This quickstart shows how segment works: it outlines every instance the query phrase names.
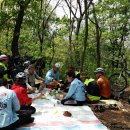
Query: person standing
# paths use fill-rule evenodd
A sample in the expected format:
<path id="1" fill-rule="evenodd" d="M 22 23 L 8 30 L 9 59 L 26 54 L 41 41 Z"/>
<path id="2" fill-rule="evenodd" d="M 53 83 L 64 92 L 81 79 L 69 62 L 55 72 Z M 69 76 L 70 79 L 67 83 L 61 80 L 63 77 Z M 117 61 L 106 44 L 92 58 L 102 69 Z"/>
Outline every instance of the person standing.
<path id="1" fill-rule="evenodd" d="M 93 72 L 95 72 L 97 79 L 97 81 L 96 81 L 100 89 L 100 93 L 101 99 L 109 99 L 111 95 L 111 86 L 109 81 L 104 74 L 104 69 L 102 68 L 98 68 Z"/>

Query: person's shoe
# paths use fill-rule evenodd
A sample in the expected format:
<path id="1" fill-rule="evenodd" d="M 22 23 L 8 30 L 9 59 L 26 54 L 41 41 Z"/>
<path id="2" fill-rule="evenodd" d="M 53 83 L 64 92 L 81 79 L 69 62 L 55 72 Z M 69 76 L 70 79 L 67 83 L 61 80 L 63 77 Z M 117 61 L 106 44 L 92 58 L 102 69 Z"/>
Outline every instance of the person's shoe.
<path id="1" fill-rule="evenodd" d="M 34 117 L 30 117 L 29 121 L 27 122 L 30 123 L 34 122 L 35 117 L 34 119 Z"/>
<path id="2" fill-rule="evenodd" d="M 102 105 L 97 105 L 94 107 L 94 111 L 97 112 L 104 112 L 105 111 L 105 107 Z"/>
<path id="3" fill-rule="evenodd" d="M 110 104 L 109 107 L 110 110 L 119 110 L 119 106 L 118 108 L 117 104 Z"/>

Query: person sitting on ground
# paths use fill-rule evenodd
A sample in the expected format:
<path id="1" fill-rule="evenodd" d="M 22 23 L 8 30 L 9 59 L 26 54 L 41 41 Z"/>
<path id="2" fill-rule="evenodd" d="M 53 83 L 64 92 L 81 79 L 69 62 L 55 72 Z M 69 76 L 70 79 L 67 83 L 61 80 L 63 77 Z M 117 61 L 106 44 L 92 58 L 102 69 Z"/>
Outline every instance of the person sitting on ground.
<path id="1" fill-rule="evenodd" d="M 53 68 L 46 73 L 45 84 L 46 82 L 46 87 L 49 88 L 53 88 L 51 89 L 55 88 L 59 83 L 60 85 L 59 80 L 59 73 L 58 73 L 60 69 L 60 64 L 58 63 L 56 63 Z"/>
<path id="2" fill-rule="evenodd" d="M 75 73 L 71 71 L 69 72 L 67 72 L 67 80 L 71 83 L 69 89 L 68 93 L 66 95 L 62 101 L 61 99 L 61 104 L 65 105 L 69 105 L 80 106 L 84 104 L 86 99 L 85 92 L 85 86 L 81 81 L 76 78 L 75 77 Z"/>
<path id="3" fill-rule="evenodd" d="M 14 130 L 15 128 L 20 126 L 24 124 L 30 123 L 34 121 L 34 118 L 31 117 L 30 114 L 26 114 L 22 115 L 17 114 L 17 111 L 19 111 L 20 107 L 19 101 L 14 91 L 11 90 L 6 88 L 7 84 L 7 80 L 2 78 L 1 80 L 0 78 L 0 130 Z"/>
<path id="4" fill-rule="evenodd" d="M 68 66 L 67 72 L 74 72 L 75 74 L 75 78 L 80 79 L 78 80 L 82 80 L 80 78 L 80 72 L 76 71 L 75 68 L 76 67 L 71 67 L 73 66 L 69 67 Z M 70 85 L 70 81 L 69 83 L 67 79 L 64 83 L 63 87 L 61 89 L 63 90 L 61 91 L 68 92 Z"/>
<path id="5" fill-rule="evenodd" d="M 11 72 L 12 68 L 7 68 L 8 62 L 8 57 L 6 55 L 2 54 L 1 56 L 0 54 L 0 79 L 3 78 L 7 80 L 8 82 L 8 87 L 9 89 L 11 84 L 12 86 L 13 82 L 12 79 L 9 79 L 11 75 Z"/>
<path id="6" fill-rule="evenodd" d="M 28 68 L 30 64 L 31 66 L 31 61 L 28 60 L 24 62 L 23 65 L 24 69 L 24 73 L 27 73 L 28 72 Z"/>
<path id="7" fill-rule="evenodd" d="M 10 72 L 10 70 L 8 68 L 7 70 L 8 58 L 7 56 L 3 54 L 4 55 L 0 55 L 0 78 L 3 78 L 7 80 L 9 79 L 8 76 L 8 75 Z"/>
<path id="8" fill-rule="evenodd" d="M 26 84 L 28 89 L 28 93 L 33 93 L 34 91 L 35 93 L 36 87 L 40 93 L 44 88 L 45 86 L 45 83 L 43 82 L 45 82 L 43 78 L 39 77 L 35 71 L 35 69 L 34 65 L 30 65 L 29 64 L 28 69 L 26 73 Z M 41 81 L 39 82 L 41 83 L 36 84 L 36 79 Z"/>
<path id="9" fill-rule="evenodd" d="M 26 83 L 26 77 L 24 73 L 23 72 L 19 72 L 16 76 L 15 84 L 13 84 L 11 89 L 14 90 L 19 100 L 20 104 L 20 110 L 30 110 L 30 113 L 33 113 L 31 114 L 35 113 L 36 109 L 33 107 L 31 105 L 33 101 L 42 97 L 42 94 L 40 94 L 37 96 L 33 98 L 32 99 L 28 97 Z"/>
<path id="10" fill-rule="evenodd" d="M 86 100 L 88 103 L 92 103 L 96 102 L 100 100 L 100 89 L 95 80 L 91 78 L 90 79 L 88 75 L 84 83 L 86 88 Z"/>
<path id="11" fill-rule="evenodd" d="M 97 81 L 96 81 L 100 89 L 100 93 L 101 99 L 109 99 L 111 96 L 111 86 L 109 80 L 105 77 L 104 73 L 104 69 L 102 68 L 98 68 L 93 72 L 95 72 L 97 79 Z"/>
<path id="12" fill-rule="evenodd" d="M 67 72 L 71 72 L 70 71 L 75 73 L 75 78 L 79 79 L 80 80 L 81 80 L 80 76 L 80 72 L 75 69 L 75 67 L 69 67 Z"/>

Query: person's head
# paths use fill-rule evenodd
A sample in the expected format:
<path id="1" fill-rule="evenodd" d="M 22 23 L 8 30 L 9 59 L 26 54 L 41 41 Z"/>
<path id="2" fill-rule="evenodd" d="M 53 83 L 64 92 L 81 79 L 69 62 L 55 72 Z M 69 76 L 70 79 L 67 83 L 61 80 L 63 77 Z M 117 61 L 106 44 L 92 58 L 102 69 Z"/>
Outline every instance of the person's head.
<path id="1" fill-rule="evenodd" d="M 24 68 L 28 68 L 28 67 L 31 63 L 29 60 L 27 62 L 26 60 L 23 64 Z"/>
<path id="2" fill-rule="evenodd" d="M 34 74 L 35 70 L 35 69 L 34 65 L 29 65 L 28 68 L 28 73 L 30 74 Z"/>
<path id="3" fill-rule="evenodd" d="M 75 67 L 69 67 L 68 70 L 68 72 L 71 71 L 75 72 Z"/>
<path id="4" fill-rule="evenodd" d="M 26 78 L 25 73 L 21 72 L 19 72 L 16 76 L 16 80 L 15 80 L 17 84 L 22 85 L 24 85 L 26 81 Z"/>
<path id="5" fill-rule="evenodd" d="M 0 81 L 0 86 L 5 86 L 6 88 L 7 84 L 7 80 L 3 78 L 1 78 Z"/>
<path id="6" fill-rule="evenodd" d="M 8 63 L 8 57 L 6 55 L 2 54 L 1 56 L 0 54 L 0 62 L 4 62 L 2 63 L 6 64 Z"/>
<path id="7" fill-rule="evenodd" d="M 56 63 L 53 68 L 54 72 L 57 73 L 60 69 L 60 63 Z"/>
<path id="8" fill-rule="evenodd" d="M 68 71 L 70 72 L 67 72 L 67 78 L 68 82 L 72 82 L 74 80 L 75 76 L 75 72 L 71 71 Z"/>
<path id="9" fill-rule="evenodd" d="M 94 71 L 96 75 L 97 79 L 98 78 L 102 75 L 104 75 L 104 71 L 105 72 L 103 68 L 100 67 L 98 68 Z"/>

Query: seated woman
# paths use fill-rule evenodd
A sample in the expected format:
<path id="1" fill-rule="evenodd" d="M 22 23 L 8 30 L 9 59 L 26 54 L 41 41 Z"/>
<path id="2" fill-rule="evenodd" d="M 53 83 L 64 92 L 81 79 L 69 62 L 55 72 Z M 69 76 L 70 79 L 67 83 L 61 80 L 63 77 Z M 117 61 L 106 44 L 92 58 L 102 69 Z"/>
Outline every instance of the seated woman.
<path id="1" fill-rule="evenodd" d="M 84 104 L 86 99 L 85 94 L 85 89 L 84 85 L 85 86 L 81 81 L 76 78 L 75 77 L 75 73 L 71 71 L 69 72 L 67 72 L 67 80 L 71 83 L 69 89 L 68 93 L 66 95 L 62 101 L 61 99 L 61 104 L 65 105 L 69 105 L 80 106 Z"/>
<path id="2" fill-rule="evenodd" d="M 15 84 L 13 84 L 11 89 L 14 90 L 19 100 L 20 104 L 20 108 L 21 112 L 23 110 L 29 110 L 31 114 L 35 113 L 36 109 L 30 105 L 33 103 L 31 102 L 37 99 L 41 98 L 42 94 L 40 94 L 37 96 L 33 98 L 32 99 L 28 97 L 27 93 L 27 89 L 25 81 L 26 81 L 26 78 L 24 73 L 23 72 L 19 72 L 16 76 L 16 79 Z"/>

